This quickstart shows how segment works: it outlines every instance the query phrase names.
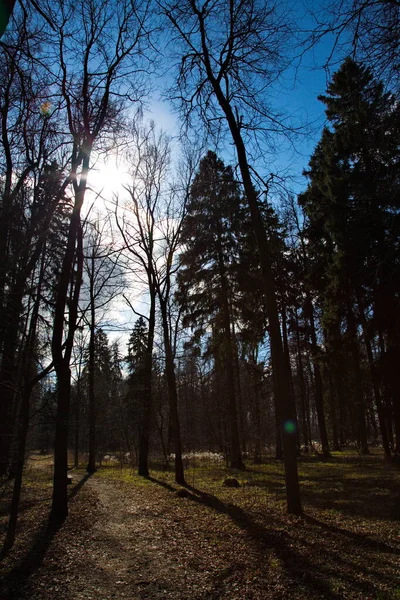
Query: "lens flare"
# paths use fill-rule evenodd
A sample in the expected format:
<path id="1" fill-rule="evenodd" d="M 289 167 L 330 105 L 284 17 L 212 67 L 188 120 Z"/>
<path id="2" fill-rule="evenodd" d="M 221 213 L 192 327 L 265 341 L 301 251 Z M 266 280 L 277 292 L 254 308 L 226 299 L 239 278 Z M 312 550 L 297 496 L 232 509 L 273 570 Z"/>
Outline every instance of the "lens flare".
<path id="1" fill-rule="evenodd" d="M 296 425 L 294 421 L 293 420 L 289 420 L 284 423 L 284 431 L 287 433 L 292 434 L 296 432 Z"/>
<path id="2" fill-rule="evenodd" d="M 51 108 L 51 103 L 48 101 L 46 101 L 41 105 L 40 110 L 41 114 L 43 117 L 47 117 L 50 116 Z"/>

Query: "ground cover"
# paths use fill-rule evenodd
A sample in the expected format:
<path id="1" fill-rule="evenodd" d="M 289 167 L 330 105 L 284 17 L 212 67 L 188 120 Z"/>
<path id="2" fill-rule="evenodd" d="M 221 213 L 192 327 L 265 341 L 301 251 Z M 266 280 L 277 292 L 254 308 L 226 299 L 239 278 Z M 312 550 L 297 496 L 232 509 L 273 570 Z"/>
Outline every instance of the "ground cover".
<path id="1" fill-rule="evenodd" d="M 343 452 L 326 462 L 314 457 L 301 459 L 299 464 L 305 516 L 297 519 L 286 515 L 282 464 L 271 459 L 260 465 L 249 464 L 246 472 L 233 472 L 223 466 L 194 458 L 187 469 L 188 486 L 185 490 L 174 484 L 172 472 L 154 469 L 149 479 L 138 478 L 129 468 L 108 463 L 89 478 L 82 469 L 72 471 L 74 478 L 71 488 L 70 516 L 58 531 L 47 531 L 46 523 L 51 493 L 51 470 L 39 465 L 27 470 L 17 544 L 0 564 L 0 600 L 48 600 L 171 599 L 178 600 L 359 599 L 394 600 L 400 598 L 400 473 L 398 466 L 383 463 L 380 456 L 363 457 Z M 6 520 L 7 490 L 3 488 L 0 524 L 3 528 Z M 226 488 L 221 484 L 228 475 L 234 475 L 241 485 L 237 488 Z"/>

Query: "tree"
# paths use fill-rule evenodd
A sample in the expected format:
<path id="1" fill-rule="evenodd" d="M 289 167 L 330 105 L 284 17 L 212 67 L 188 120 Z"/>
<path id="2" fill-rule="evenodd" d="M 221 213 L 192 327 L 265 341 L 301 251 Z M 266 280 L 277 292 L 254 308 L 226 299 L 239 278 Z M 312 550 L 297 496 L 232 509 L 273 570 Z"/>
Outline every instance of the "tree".
<path id="1" fill-rule="evenodd" d="M 43 38 L 40 34 L 34 35 L 31 29 L 28 14 L 24 11 L 18 13 L 12 20 L 12 25 L 1 43 L 0 85 L 1 125 L 0 143 L 2 150 L 0 161 L 1 184 L 0 219 L 0 252 L 2 259 L 0 266 L 0 348 L 1 356 L 0 379 L 0 408 L 2 416 L 0 427 L 0 477 L 7 473 L 11 444 L 13 436 L 18 367 L 17 362 L 17 349 L 21 328 L 21 318 L 26 287 L 40 257 L 47 232 L 56 209 L 64 194 L 60 192 L 59 183 L 62 171 L 54 159 L 56 150 L 60 141 L 55 129 L 56 119 L 42 110 L 49 78 L 43 67 L 33 58 Z"/>
<path id="2" fill-rule="evenodd" d="M 162 255 L 156 260 L 155 269 L 157 294 L 160 307 L 165 355 L 165 372 L 168 389 L 170 420 L 170 425 L 174 446 L 175 481 L 179 484 L 184 486 L 185 482 L 182 454 L 181 430 L 178 406 L 178 390 L 175 363 L 178 330 L 180 326 L 181 308 L 174 316 L 173 303 L 173 291 L 176 280 L 175 276 L 179 268 L 179 259 L 176 261 L 176 254 L 182 243 L 182 229 L 186 216 L 187 201 L 194 171 L 195 153 L 185 153 L 184 159 L 179 163 L 180 177 L 170 189 L 161 218 L 160 237 L 160 243 L 163 248 Z"/>
<path id="3" fill-rule="evenodd" d="M 312 13 L 316 23 L 315 29 L 307 41 L 307 45 L 313 45 L 323 37 L 333 35 L 334 43 L 327 61 L 327 66 L 336 58 L 338 48 L 342 56 L 351 56 L 356 60 L 369 66 L 377 77 L 384 81 L 391 88 L 399 92 L 399 73 L 400 55 L 398 42 L 400 30 L 399 4 L 398 0 L 346 0 L 339 3 L 328 3 L 319 7 L 318 13 Z"/>
<path id="4" fill-rule="evenodd" d="M 96 469 L 96 418 L 95 373 L 96 364 L 95 357 L 95 341 L 96 333 L 102 321 L 102 317 L 98 312 L 103 312 L 116 296 L 122 293 L 125 283 L 118 262 L 120 253 L 115 251 L 114 244 L 105 242 L 105 229 L 108 223 L 107 218 L 101 223 L 99 215 L 93 222 L 87 224 L 83 250 L 84 254 L 83 274 L 85 280 L 83 294 L 87 291 L 87 306 L 83 308 L 84 313 L 88 312 L 88 317 L 84 314 L 84 318 L 87 322 L 90 330 L 88 368 L 89 398 L 90 427 L 89 452 L 87 471 L 93 473 Z"/>
<path id="5" fill-rule="evenodd" d="M 148 295 L 149 302 L 146 357 L 145 364 L 145 386 L 143 397 L 142 420 L 140 424 L 139 455 L 138 474 L 147 477 L 149 474 L 148 460 L 152 407 L 152 380 L 154 333 L 155 329 L 157 286 L 156 276 L 158 217 L 166 170 L 169 164 L 169 140 L 164 134 L 156 135 L 154 123 L 148 128 L 133 127 L 133 151 L 129 157 L 131 168 L 132 184 L 125 188 L 128 195 L 124 208 L 124 216 L 120 220 L 118 198 L 115 213 L 118 228 L 121 234 L 126 252 L 134 266 L 132 270 L 141 282 L 143 277 L 145 287 L 140 291 Z M 128 298 L 129 305 L 135 310 Z"/>
<path id="6" fill-rule="evenodd" d="M 175 97 L 180 98 L 183 115 L 190 121 L 196 111 L 203 123 L 215 132 L 226 127 L 229 131 L 236 153 L 246 197 L 249 207 L 262 270 L 266 302 L 270 327 L 271 347 L 283 439 L 288 508 L 289 513 L 301 514 L 301 505 L 297 471 L 296 440 L 293 434 L 293 419 L 286 359 L 283 351 L 274 279 L 272 271 L 270 245 L 266 235 L 259 209 L 257 193 L 253 184 L 248 147 L 253 132 L 287 131 L 282 122 L 266 105 L 267 88 L 275 79 L 284 62 L 282 44 L 290 30 L 287 14 L 279 13 L 276 5 L 269 6 L 257 0 L 244 1 L 236 0 L 211 2 L 207 1 L 186 0 L 178 4 L 174 2 L 159 2 L 170 23 L 181 52 Z"/>
<path id="7" fill-rule="evenodd" d="M 67 466 L 68 422 L 70 403 L 70 362 L 77 317 L 83 265 L 81 213 L 86 193 L 93 151 L 105 151 L 113 147 L 127 103 L 136 100 L 140 102 L 145 91 L 143 75 L 146 69 L 146 50 L 148 46 L 148 32 L 146 26 L 149 7 L 148 1 L 139 6 L 129 0 L 124 0 L 116 4 L 110 0 L 99 2 L 92 0 L 81 5 L 71 1 L 57 3 L 43 2 L 40 6 L 39 16 L 47 30 L 48 42 L 46 48 L 47 58 L 58 100 L 64 109 L 66 136 L 70 151 L 67 162 L 68 174 L 62 187 L 71 189 L 73 205 L 63 263 L 58 284 L 52 342 L 52 354 L 58 381 L 58 404 L 56 424 L 54 480 L 51 518 L 54 523 L 62 522 L 68 513 L 66 472 Z"/>
<path id="8" fill-rule="evenodd" d="M 139 450 L 143 432 L 143 425 L 148 407 L 145 403 L 148 386 L 148 366 L 147 362 L 148 332 L 148 326 L 144 317 L 139 317 L 136 322 L 130 336 L 128 344 L 128 354 L 125 358 L 129 372 L 125 402 L 127 419 L 127 431 L 130 438 L 135 437 L 132 432 L 136 430 L 139 443 Z M 136 441 L 134 443 L 135 449 L 137 446 Z M 129 444 L 133 442 L 130 439 Z"/>
<path id="9" fill-rule="evenodd" d="M 361 359 L 359 333 L 360 324 L 363 328 L 375 392 L 375 398 L 386 454 L 391 453 L 388 446 L 383 410 L 370 343 L 366 314 L 371 308 L 374 314 L 374 325 L 387 336 L 387 343 L 392 348 L 398 347 L 398 323 L 393 274 L 398 271 L 398 256 L 393 227 L 398 218 L 399 189 L 397 180 L 399 111 L 396 99 L 391 95 L 383 92 L 383 85 L 374 81 L 371 71 L 348 58 L 329 84 L 326 96 L 321 96 L 331 128 L 326 128 L 310 162 L 310 168 L 307 174 L 310 180 L 307 190 L 299 199 L 306 211 L 308 223 L 309 251 L 315 256 L 320 278 L 318 286 L 323 306 L 323 322 L 329 344 L 341 337 L 346 343 L 351 366 L 357 435 L 362 451 L 367 452 L 366 409 L 362 386 Z M 381 312 L 380 298 L 383 288 L 385 297 L 385 314 L 390 316 L 390 325 Z M 392 391 L 393 408 L 396 414 L 398 391 L 395 385 Z M 346 336 L 340 336 L 343 323 L 346 327 Z"/>
<path id="10" fill-rule="evenodd" d="M 230 426 L 229 447 L 230 467 L 235 468 L 243 468 L 239 437 L 237 400 L 235 390 L 234 342 L 232 336 L 233 314 L 232 316 L 233 288 L 232 270 L 238 258 L 238 241 L 235 230 L 237 216 L 240 210 L 241 197 L 238 183 L 234 179 L 232 169 L 228 167 L 212 152 L 208 152 L 200 163 L 199 169 L 191 187 L 187 211 L 183 224 L 181 240 L 185 250 L 180 255 L 181 268 L 178 275 L 180 284 L 184 310 L 187 314 L 186 323 L 203 330 L 212 324 L 216 336 L 220 333 L 221 337 L 216 349 L 225 367 L 225 380 L 227 400 L 227 412 Z"/>

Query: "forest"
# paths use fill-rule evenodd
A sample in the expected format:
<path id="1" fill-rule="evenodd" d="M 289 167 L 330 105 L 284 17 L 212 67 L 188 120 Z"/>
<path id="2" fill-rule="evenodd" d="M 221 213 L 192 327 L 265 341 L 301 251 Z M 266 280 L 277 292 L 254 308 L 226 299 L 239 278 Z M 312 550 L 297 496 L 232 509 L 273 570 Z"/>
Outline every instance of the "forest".
<path id="1" fill-rule="evenodd" d="M 397 0 L 294 3 L 294 7 L 267 0 L 19 0 L 2 4 L 0 56 L 0 522 L 4 584 L 0 599 L 167 598 L 185 599 L 352 598 L 393 600 L 400 597 L 398 528 L 400 468 L 400 102 L 399 67 L 400 6 Z M 48 561 L 74 553 L 76 562 L 84 561 L 84 546 L 92 548 L 93 571 L 117 543 L 128 548 L 137 535 L 137 562 L 153 548 L 147 573 L 124 591 L 126 566 L 121 557 L 107 583 L 94 580 L 79 587 L 66 572 L 50 581 Z M 322 119 L 286 107 L 284 88 L 294 84 L 305 64 L 310 74 L 326 73 L 326 86 L 318 98 Z M 173 558 L 186 575 L 182 578 L 166 560 L 175 545 Z M 202 548 L 195 567 L 186 547 Z M 114 541 L 102 549 L 102 527 Z M 163 537 L 171 536 L 163 551 L 154 549 Z M 264 572 L 262 555 L 274 551 Z M 241 567 L 231 563 L 237 551 Z"/>

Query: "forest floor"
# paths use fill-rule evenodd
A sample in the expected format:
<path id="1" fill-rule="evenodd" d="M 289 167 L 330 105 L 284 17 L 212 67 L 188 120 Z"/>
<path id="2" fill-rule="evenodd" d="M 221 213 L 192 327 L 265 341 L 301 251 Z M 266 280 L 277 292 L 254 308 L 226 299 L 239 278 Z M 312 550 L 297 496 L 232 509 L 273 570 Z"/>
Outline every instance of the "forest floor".
<path id="1" fill-rule="evenodd" d="M 247 471 L 234 473 L 220 466 L 198 464 L 187 472 L 188 487 L 184 491 L 174 483 L 171 472 L 154 471 L 150 479 L 139 478 L 127 469 L 103 467 L 90 477 L 81 470 L 70 471 L 75 476 L 70 489 L 70 514 L 63 527 L 51 532 L 45 527 L 51 499 L 51 484 L 48 470 L 27 471 L 16 545 L 0 563 L 0 600 L 145 600 L 318 600 L 361 599 L 391 600 L 400 599 L 400 468 L 385 464 L 377 456 L 363 458 L 342 454 L 324 462 L 311 457 L 299 460 L 300 476 L 305 515 L 300 519 L 285 514 L 284 484 L 281 464 L 271 460 L 262 465 L 249 465 Z M 239 488 L 223 488 L 222 481 L 228 474 L 236 476 L 241 484 Z M 0 516 L 1 533 L 6 522 L 6 493 L 3 489 Z"/>

